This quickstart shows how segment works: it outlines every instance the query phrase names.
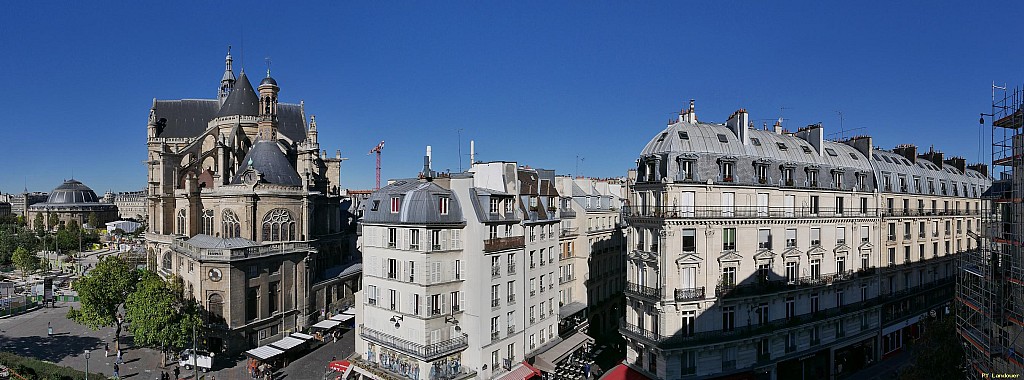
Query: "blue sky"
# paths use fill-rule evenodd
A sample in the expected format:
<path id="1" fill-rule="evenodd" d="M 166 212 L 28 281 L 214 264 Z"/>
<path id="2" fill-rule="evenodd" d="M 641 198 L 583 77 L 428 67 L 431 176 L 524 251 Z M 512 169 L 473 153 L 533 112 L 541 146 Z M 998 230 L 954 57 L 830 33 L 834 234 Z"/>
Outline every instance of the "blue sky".
<path id="1" fill-rule="evenodd" d="M 374 186 L 374 159 L 366 153 L 381 140 L 386 140 L 382 178 L 409 177 L 419 170 L 426 145 L 433 145 L 435 170 L 459 170 L 459 132 L 461 128 L 462 168 L 468 167 L 469 140 L 475 140 L 479 160 L 508 160 L 569 173 L 601 177 L 623 176 L 645 144 L 693 97 L 700 120 L 722 122 L 737 108 L 747 108 L 756 124 L 784 116 L 790 129 L 822 121 L 828 134 L 838 131 L 841 110 L 851 134 L 870 134 L 883 149 L 910 142 L 976 161 L 981 158 L 979 112 L 990 112 L 991 83 L 1023 83 L 1021 50 L 1014 48 L 1017 29 L 999 26 L 1016 24 L 1024 8 L 1016 3 L 763 2 L 561 2 L 497 1 L 289 3 L 255 2 L 52 3 L 12 2 L 0 16 L 0 105 L 5 144 L 0 151 L 0 191 L 49 190 L 73 175 L 99 192 L 142 189 L 145 185 L 145 126 L 152 99 L 213 98 L 221 74 L 226 46 L 232 44 L 237 66 L 258 78 L 265 70 L 264 57 L 270 57 L 283 102 L 305 101 L 307 113 L 317 115 L 322 150 L 343 152 L 343 186 L 359 190 Z"/>

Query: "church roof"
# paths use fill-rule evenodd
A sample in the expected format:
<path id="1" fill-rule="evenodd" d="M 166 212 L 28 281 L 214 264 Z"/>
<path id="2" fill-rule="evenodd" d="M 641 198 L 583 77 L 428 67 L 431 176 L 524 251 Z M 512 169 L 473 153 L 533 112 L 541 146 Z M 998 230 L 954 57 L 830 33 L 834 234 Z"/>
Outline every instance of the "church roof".
<path id="1" fill-rule="evenodd" d="M 288 186 L 301 186 L 301 179 L 289 160 L 281 150 L 275 141 L 261 140 L 255 143 L 242 161 L 244 166 L 232 180 L 231 184 L 242 184 L 242 175 L 245 171 L 245 166 L 250 166 L 259 172 L 262 176 L 263 181 L 273 184 Z"/>
<path id="2" fill-rule="evenodd" d="M 156 137 L 167 138 L 183 138 L 196 137 L 206 131 L 210 121 L 218 116 L 219 104 L 217 100 L 211 99 L 183 99 L 181 100 L 157 100 L 154 107 L 156 120 L 165 119 L 165 125 L 163 131 Z M 306 129 L 301 106 L 297 104 L 291 104 L 279 103 L 278 108 L 278 132 L 293 141 L 300 142 L 306 140 Z"/>
<path id="3" fill-rule="evenodd" d="M 217 113 L 215 117 L 233 116 L 237 115 L 252 116 L 259 116 L 259 98 L 253 88 L 251 83 L 243 71 L 236 81 L 233 89 L 228 96 L 226 100 Z"/>

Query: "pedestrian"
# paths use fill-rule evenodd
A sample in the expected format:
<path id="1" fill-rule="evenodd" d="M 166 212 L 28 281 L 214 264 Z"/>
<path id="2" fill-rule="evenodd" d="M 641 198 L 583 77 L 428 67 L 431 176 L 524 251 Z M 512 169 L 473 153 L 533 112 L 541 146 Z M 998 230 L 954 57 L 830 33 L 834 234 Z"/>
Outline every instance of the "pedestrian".
<path id="1" fill-rule="evenodd" d="M 115 379 L 120 379 L 119 374 L 119 367 L 117 363 L 116 362 L 113 366 L 113 375 Z"/>
<path id="2" fill-rule="evenodd" d="M 179 367 L 175 367 L 174 370 L 174 379 L 177 380 L 179 379 L 180 373 L 180 369 Z"/>
<path id="3" fill-rule="evenodd" d="M 119 348 L 116 353 L 116 363 L 119 364 L 123 364 L 123 357 L 122 352 Z"/>
<path id="4" fill-rule="evenodd" d="M 105 343 L 104 348 L 105 353 L 105 357 L 109 357 L 109 343 Z"/>

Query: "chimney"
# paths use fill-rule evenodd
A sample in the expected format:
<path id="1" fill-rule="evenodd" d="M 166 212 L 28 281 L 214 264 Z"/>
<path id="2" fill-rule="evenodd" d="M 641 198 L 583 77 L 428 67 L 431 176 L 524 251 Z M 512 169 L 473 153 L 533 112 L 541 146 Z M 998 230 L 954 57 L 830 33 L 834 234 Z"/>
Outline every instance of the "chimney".
<path id="1" fill-rule="evenodd" d="M 897 146 L 893 150 L 893 152 L 900 155 L 908 160 L 912 163 L 916 163 L 917 155 L 917 149 L 915 145 L 909 144 L 902 144 Z"/>
<path id="2" fill-rule="evenodd" d="M 778 119 L 773 126 L 773 132 L 777 134 L 781 134 L 783 133 L 782 124 L 782 118 Z"/>
<path id="3" fill-rule="evenodd" d="M 470 165 L 472 166 L 475 162 L 475 141 L 471 139 L 470 146 Z"/>
<path id="4" fill-rule="evenodd" d="M 943 161 L 949 165 L 953 166 L 953 167 L 958 169 L 962 172 L 965 172 L 966 167 L 966 163 L 965 158 L 961 157 L 952 157 Z"/>
<path id="5" fill-rule="evenodd" d="M 989 175 L 988 171 L 988 167 L 986 164 L 982 163 L 978 163 L 967 166 L 968 169 L 971 169 L 976 171 L 987 177 Z"/>
<path id="6" fill-rule="evenodd" d="M 819 156 L 822 154 L 823 140 L 823 128 L 820 123 L 799 129 L 795 135 L 800 138 L 808 142 L 815 150 Z"/>
<path id="7" fill-rule="evenodd" d="M 680 122 L 686 122 L 694 124 L 698 123 L 695 111 L 695 100 L 691 99 L 689 104 L 689 108 L 681 111 L 680 110 L 679 119 Z"/>
<path id="8" fill-rule="evenodd" d="M 336 157 L 334 158 L 338 159 L 341 159 L 340 149 L 338 150 L 336 150 Z"/>
<path id="9" fill-rule="evenodd" d="M 934 147 L 930 147 L 928 152 L 919 156 L 921 158 L 930 161 L 941 169 L 943 167 L 944 161 L 943 157 L 943 153 L 934 151 Z"/>
<path id="10" fill-rule="evenodd" d="M 857 136 L 849 139 L 843 142 L 845 144 L 855 148 L 856 149 L 869 160 L 872 159 L 872 137 L 868 136 Z"/>
<path id="11" fill-rule="evenodd" d="M 744 109 L 739 109 L 732 114 L 727 121 L 726 124 L 734 133 L 743 145 L 749 145 L 749 135 L 747 126 L 749 123 L 749 117 L 747 111 Z"/>

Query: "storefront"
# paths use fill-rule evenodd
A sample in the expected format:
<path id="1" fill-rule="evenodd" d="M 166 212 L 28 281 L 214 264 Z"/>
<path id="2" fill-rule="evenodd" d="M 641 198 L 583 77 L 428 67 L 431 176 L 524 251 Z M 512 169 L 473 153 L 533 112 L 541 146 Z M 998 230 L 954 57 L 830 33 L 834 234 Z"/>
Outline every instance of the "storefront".
<path id="1" fill-rule="evenodd" d="M 829 349 L 823 349 L 816 352 L 792 359 L 779 362 L 777 366 L 777 379 L 800 379 L 804 380 L 819 379 L 826 379 L 830 377 L 829 358 Z"/>
<path id="2" fill-rule="evenodd" d="M 845 378 L 854 374 L 858 371 L 871 365 L 877 361 L 876 354 L 877 337 L 873 337 L 836 349 L 834 355 L 834 372 L 837 379 Z"/>

